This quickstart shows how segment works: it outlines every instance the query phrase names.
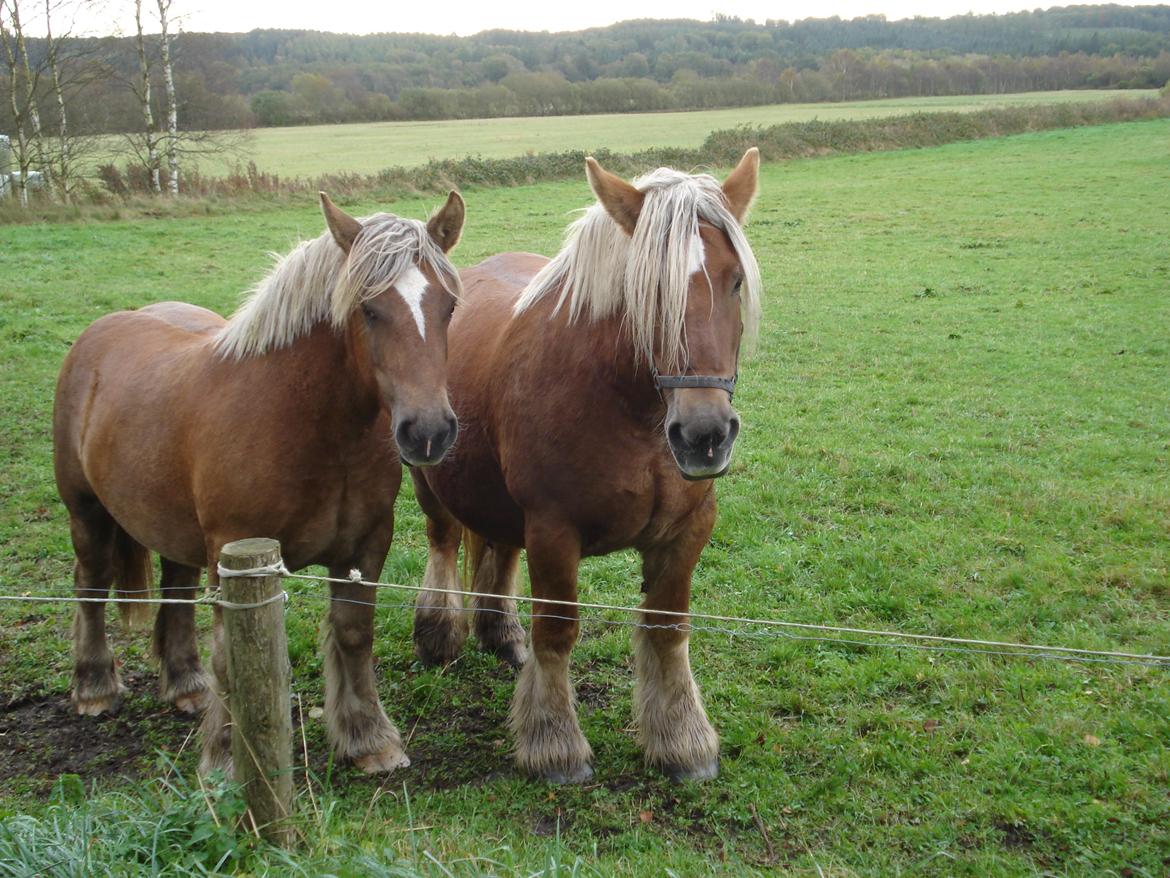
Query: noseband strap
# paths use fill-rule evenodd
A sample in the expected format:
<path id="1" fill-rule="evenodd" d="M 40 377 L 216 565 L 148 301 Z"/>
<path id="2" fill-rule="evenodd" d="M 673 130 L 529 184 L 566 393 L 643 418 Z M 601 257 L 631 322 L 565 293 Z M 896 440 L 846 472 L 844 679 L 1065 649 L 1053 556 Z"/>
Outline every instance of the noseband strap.
<path id="1" fill-rule="evenodd" d="M 655 386 L 660 392 L 664 389 L 680 389 L 711 388 L 722 389 L 728 393 L 733 398 L 738 378 L 738 372 L 731 378 L 726 378 L 715 376 L 687 375 L 660 375 L 657 369 L 652 367 L 652 374 Z"/>

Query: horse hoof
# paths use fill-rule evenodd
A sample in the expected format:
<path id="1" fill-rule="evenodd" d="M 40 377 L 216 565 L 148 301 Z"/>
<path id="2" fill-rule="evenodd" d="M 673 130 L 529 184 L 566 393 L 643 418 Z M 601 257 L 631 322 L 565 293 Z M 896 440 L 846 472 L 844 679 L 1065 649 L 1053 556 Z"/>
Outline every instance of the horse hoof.
<path id="1" fill-rule="evenodd" d="M 201 671 L 197 670 L 172 677 L 165 675 L 161 681 L 161 699 L 170 702 L 182 713 L 191 714 L 201 713 L 207 706 L 210 692 L 207 678 Z"/>
<path id="2" fill-rule="evenodd" d="M 363 772 L 368 774 L 389 773 L 397 769 L 409 767 L 411 763 L 409 757 L 400 749 L 396 747 L 390 747 L 380 752 L 353 758 L 355 766 Z"/>
<path id="3" fill-rule="evenodd" d="M 719 774 L 719 760 L 716 758 L 706 763 L 691 767 L 679 765 L 666 765 L 661 768 L 662 772 L 672 781 L 677 783 L 687 781 L 704 781 L 714 779 Z"/>
<path id="4" fill-rule="evenodd" d="M 528 649 L 523 642 L 511 641 L 500 645 L 493 650 L 496 656 L 503 662 L 509 665 L 516 670 L 520 670 L 528 659 L 529 655 Z"/>
<path id="5" fill-rule="evenodd" d="M 421 624 L 416 621 L 414 640 L 414 648 L 416 656 L 423 665 L 430 667 L 446 665 L 457 659 L 461 655 L 467 632 L 457 627 L 441 624 Z"/>
<path id="6" fill-rule="evenodd" d="M 545 781 L 551 784 L 562 785 L 568 784 L 572 785 L 585 783 L 593 777 L 594 771 L 589 763 L 583 763 L 582 765 L 568 769 L 554 769 L 543 772 L 542 776 Z"/>
<path id="7" fill-rule="evenodd" d="M 122 698 L 120 692 L 108 695 L 91 697 L 80 697 L 75 695 L 73 699 L 73 705 L 77 714 L 81 716 L 98 716 L 104 714 L 115 714 L 121 706 Z"/>
<path id="8" fill-rule="evenodd" d="M 204 689 L 188 693 L 174 698 L 173 703 L 177 710 L 183 713 L 192 715 L 202 713 L 207 704 L 208 696 L 208 690 Z"/>

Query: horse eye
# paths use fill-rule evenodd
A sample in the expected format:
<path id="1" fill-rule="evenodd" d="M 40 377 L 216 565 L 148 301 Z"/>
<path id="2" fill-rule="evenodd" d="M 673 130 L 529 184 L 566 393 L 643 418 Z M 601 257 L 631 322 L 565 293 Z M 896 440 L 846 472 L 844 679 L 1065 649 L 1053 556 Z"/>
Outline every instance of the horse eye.
<path id="1" fill-rule="evenodd" d="M 373 308 L 367 305 L 362 305 L 361 309 L 364 318 L 368 325 L 377 322 L 378 317 L 377 313 L 373 309 Z"/>
<path id="2" fill-rule="evenodd" d="M 740 292 L 743 282 L 743 278 L 741 277 L 736 280 L 736 281 L 733 287 L 733 294 L 738 295 Z"/>

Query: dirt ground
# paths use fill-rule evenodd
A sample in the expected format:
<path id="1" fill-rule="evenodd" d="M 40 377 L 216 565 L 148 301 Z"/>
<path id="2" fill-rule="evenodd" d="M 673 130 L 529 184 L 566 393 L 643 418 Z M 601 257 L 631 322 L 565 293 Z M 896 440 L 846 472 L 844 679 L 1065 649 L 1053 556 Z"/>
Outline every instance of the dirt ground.
<path id="1" fill-rule="evenodd" d="M 118 713 L 99 717 L 78 716 L 73 710 L 67 693 L 24 695 L 0 707 L 0 787 L 8 788 L 16 781 L 23 781 L 35 789 L 47 790 L 60 774 L 76 774 L 82 777 L 124 778 L 131 780 L 154 772 L 156 751 L 161 748 L 173 754 L 183 745 L 193 747 L 198 718 L 182 715 L 155 697 L 156 675 L 144 672 L 129 672 L 122 677 L 128 692 Z"/>

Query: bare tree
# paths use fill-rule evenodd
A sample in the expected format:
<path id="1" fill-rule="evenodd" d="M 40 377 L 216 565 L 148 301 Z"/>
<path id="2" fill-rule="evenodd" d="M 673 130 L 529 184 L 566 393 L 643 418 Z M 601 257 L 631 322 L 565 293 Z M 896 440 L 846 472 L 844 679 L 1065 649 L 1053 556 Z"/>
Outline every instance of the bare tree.
<path id="1" fill-rule="evenodd" d="M 157 194 L 161 192 L 160 175 L 159 136 L 152 105 L 151 66 L 144 37 L 142 22 L 142 0 L 135 0 L 136 42 L 139 66 L 139 81 L 132 87 L 140 103 L 143 115 L 144 131 L 142 142 L 142 156 L 150 177 L 151 190 Z"/>
<path id="2" fill-rule="evenodd" d="M 43 149 L 40 119 L 36 98 L 41 69 L 30 62 L 18 0 L 0 0 L 0 40 L 3 44 L 7 77 L 7 90 L 16 137 L 12 144 L 19 175 L 15 182 L 21 206 L 27 208 L 31 166 L 36 158 L 40 160 L 39 164 L 43 167 Z"/>
<path id="3" fill-rule="evenodd" d="M 68 118 L 61 73 L 61 61 L 58 41 L 54 40 L 52 28 L 52 16 L 53 4 L 47 0 L 44 5 L 47 61 L 50 70 L 52 88 L 58 111 L 58 139 L 56 160 L 52 176 L 60 199 L 66 202 L 70 200 L 69 184 L 72 176 L 71 144 L 69 134 Z"/>
<path id="4" fill-rule="evenodd" d="M 44 42 L 44 65 L 50 74 L 50 85 L 57 114 L 57 134 L 54 142 L 45 137 L 46 166 L 59 199 L 66 204 L 72 200 L 75 188 L 82 178 L 79 161 L 84 153 L 92 150 L 95 145 L 92 140 L 78 137 L 72 126 L 67 92 L 75 89 L 93 76 L 93 72 L 84 62 L 97 51 L 96 47 L 87 48 L 77 40 L 71 40 L 77 14 L 92 0 L 44 0 L 45 37 Z M 64 25 L 55 33 L 54 19 L 57 15 L 64 19 Z"/>
<path id="5" fill-rule="evenodd" d="M 168 18 L 172 0 L 157 0 L 157 4 L 160 28 L 160 44 L 167 103 L 167 134 L 168 184 L 169 192 L 172 197 L 177 197 L 179 193 L 179 146 L 177 102 L 171 56 L 171 39 L 168 29 Z"/>
<path id="6" fill-rule="evenodd" d="M 148 17 L 144 23 L 143 0 L 134 0 L 136 30 L 135 43 L 138 59 L 138 74 L 128 84 L 141 110 L 142 124 L 140 131 L 125 134 L 128 150 L 136 163 L 147 170 L 150 189 L 157 195 L 163 191 L 161 171 L 164 151 L 168 168 L 166 190 L 171 197 L 179 195 L 181 167 L 189 168 L 203 158 L 246 157 L 250 143 L 250 133 L 243 130 L 202 131 L 179 130 L 179 107 L 173 68 L 173 28 L 177 19 L 173 13 L 172 0 L 156 0 L 160 37 L 156 44 L 143 29 L 152 25 Z M 165 108 L 157 107 L 158 84 L 155 78 L 161 67 Z M 165 111 L 165 123 L 159 124 Z"/>
<path id="7" fill-rule="evenodd" d="M 96 74 L 87 60 L 98 48 L 72 38 L 78 12 L 93 0 L 41 0 L 36 5 L 36 16 L 43 14 L 44 35 L 30 33 L 34 28 L 21 13 L 20 0 L 0 0 L 0 41 L 3 45 L 7 103 L 15 133 L 13 150 L 20 171 L 13 181 L 23 205 L 27 206 L 30 184 L 48 179 L 59 201 L 68 202 L 82 176 L 79 161 L 85 151 L 95 148 L 94 142 L 77 136 L 72 126 L 70 94 Z"/>

